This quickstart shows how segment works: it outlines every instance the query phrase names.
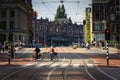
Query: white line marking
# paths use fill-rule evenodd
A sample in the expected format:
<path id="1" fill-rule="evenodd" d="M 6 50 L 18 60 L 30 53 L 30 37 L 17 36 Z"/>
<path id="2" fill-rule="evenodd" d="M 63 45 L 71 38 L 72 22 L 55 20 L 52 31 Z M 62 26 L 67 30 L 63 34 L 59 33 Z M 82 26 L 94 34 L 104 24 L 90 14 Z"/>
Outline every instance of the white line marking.
<path id="1" fill-rule="evenodd" d="M 39 68 L 46 65 L 47 64 L 38 64 L 38 65 L 34 67 Z"/>
<path id="2" fill-rule="evenodd" d="M 57 66 L 59 64 L 53 64 L 49 67 L 52 68 L 53 68 Z"/>
<path id="3" fill-rule="evenodd" d="M 22 66 L 22 67 L 26 67 L 34 65 L 36 63 L 31 63 L 27 64 Z"/>
<path id="4" fill-rule="evenodd" d="M 94 65 L 92 64 L 87 64 L 88 67 L 94 67 Z"/>
<path id="5" fill-rule="evenodd" d="M 79 64 L 73 64 L 73 68 L 79 68 Z"/>
<path id="6" fill-rule="evenodd" d="M 69 65 L 67 64 L 63 64 L 62 63 L 61 68 L 64 68 Z"/>
<path id="7" fill-rule="evenodd" d="M 65 60 L 65 56 L 62 62 L 62 65 Z"/>

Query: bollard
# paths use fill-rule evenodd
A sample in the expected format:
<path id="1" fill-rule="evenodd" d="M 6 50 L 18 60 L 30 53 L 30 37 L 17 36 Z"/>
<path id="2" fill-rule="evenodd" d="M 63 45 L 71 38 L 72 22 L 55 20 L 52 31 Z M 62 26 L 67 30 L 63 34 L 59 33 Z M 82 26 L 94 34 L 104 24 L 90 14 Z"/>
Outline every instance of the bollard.
<path id="1" fill-rule="evenodd" d="M 11 55 L 7 55 L 9 56 L 8 61 L 9 66 L 10 65 L 11 59 Z"/>
<path id="2" fill-rule="evenodd" d="M 107 52 L 106 58 L 107 62 L 107 66 L 109 66 L 109 54 Z"/>

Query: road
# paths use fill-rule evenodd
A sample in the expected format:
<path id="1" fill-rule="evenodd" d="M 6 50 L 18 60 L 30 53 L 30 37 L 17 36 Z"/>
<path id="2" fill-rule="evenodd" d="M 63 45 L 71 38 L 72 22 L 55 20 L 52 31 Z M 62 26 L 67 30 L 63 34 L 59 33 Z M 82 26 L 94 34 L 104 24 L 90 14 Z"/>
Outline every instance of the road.
<path id="1" fill-rule="evenodd" d="M 66 47 L 59 47 L 61 48 L 56 47 L 55 51 L 58 52 L 59 58 L 58 62 L 57 60 L 50 61 L 48 58 L 42 59 L 32 60 L 28 63 L 27 64 L 23 64 L 20 66 L 0 66 L 0 79 L 3 80 L 120 80 L 108 75 L 104 72 L 97 66 L 96 65 L 92 59 L 93 56 L 104 56 L 103 51 L 98 50 L 91 50 L 87 51 L 86 49 L 73 50 L 73 49 L 69 47 L 65 48 Z M 30 58 L 32 53 L 34 53 L 32 48 L 28 49 L 25 49 L 17 52 L 15 56 L 16 58 L 15 60 L 21 58 Z M 48 50 L 50 49 L 41 49 L 41 53 L 50 51 Z M 97 52 L 99 51 L 99 53 Z M 47 55 L 48 57 L 48 54 Z"/>

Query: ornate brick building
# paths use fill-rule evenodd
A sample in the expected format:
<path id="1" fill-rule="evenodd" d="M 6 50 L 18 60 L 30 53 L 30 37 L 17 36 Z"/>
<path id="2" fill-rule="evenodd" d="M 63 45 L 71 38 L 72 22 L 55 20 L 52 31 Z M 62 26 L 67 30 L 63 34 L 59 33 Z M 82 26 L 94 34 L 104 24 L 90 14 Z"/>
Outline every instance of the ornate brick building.
<path id="1" fill-rule="evenodd" d="M 38 27 L 39 31 L 39 43 L 42 45 L 52 46 L 51 45 L 59 46 L 64 45 L 62 46 L 67 46 L 73 43 L 74 42 L 82 42 L 83 40 L 83 29 L 82 25 L 73 24 L 70 19 L 59 19 L 55 21 L 50 21 L 46 18 L 47 19 L 41 19 L 43 18 L 39 19 L 38 18 L 37 22 L 39 29 Z"/>

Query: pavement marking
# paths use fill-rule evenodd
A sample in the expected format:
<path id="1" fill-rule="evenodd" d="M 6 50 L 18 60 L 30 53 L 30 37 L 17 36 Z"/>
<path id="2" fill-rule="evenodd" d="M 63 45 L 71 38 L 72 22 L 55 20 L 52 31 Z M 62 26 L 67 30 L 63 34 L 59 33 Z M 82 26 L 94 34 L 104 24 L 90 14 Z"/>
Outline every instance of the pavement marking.
<path id="1" fill-rule="evenodd" d="M 53 68 L 57 66 L 59 64 L 53 64 L 49 67 L 52 68 Z"/>
<path id="2" fill-rule="evenodd" d="M 87 64 L 88 67 L 94 67 L 94 64 Z"/>
<path id="3" fill-rule="evenodd" d="M 34 65 L 36 63 L 28 63 L 30 64 L 26 64 L 21 67 L 28 67 Z"/>
<path id="4" fill-rule="evenodd" d="M 35 68 L 39 68 L 45 66 L 47 64 L 39 64 L 35 66 Z"/>
<path id="5" fill-rule="evenodd" d="M 69 65 L 67 64 L 63 64 L 59 67 L 64 68 Z"/>
<path id="6" fill-rule="evenodd" d="M 62 65 L 65 60 L 65 56 L 62 62 Z"/>
<path id="7" fill-rule="evenodd" d="M 73 68 L 79 68 L 80 64 L 73 64 Z"/>

